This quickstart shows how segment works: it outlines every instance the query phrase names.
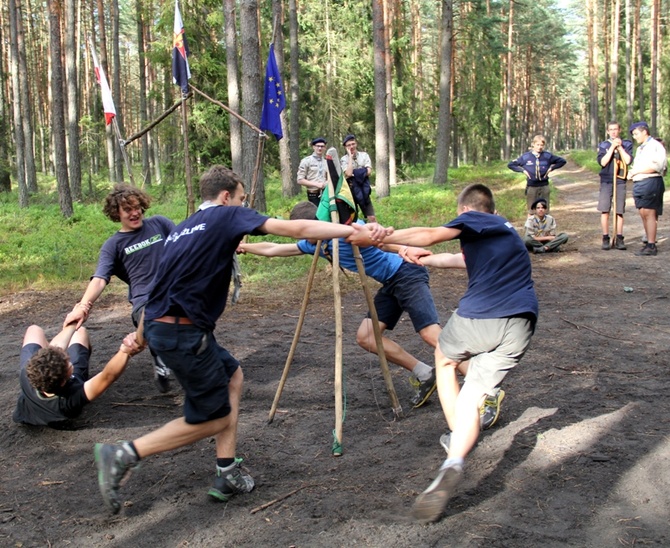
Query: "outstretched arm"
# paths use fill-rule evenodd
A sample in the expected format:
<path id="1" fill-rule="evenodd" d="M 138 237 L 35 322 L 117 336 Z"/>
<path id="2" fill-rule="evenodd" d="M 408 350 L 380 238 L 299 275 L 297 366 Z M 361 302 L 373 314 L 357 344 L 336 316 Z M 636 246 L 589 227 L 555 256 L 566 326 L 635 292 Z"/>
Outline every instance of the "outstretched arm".
<path id="1" fill-rule="evenodd" d="M 299 249 L 297 244 L 280 244 L 268 242 L 260 242 L 258 243 L 243 243 L 239 245 L 238 252 L 251 254 L 268 257 L 285 257 L 303 255 L 302 251 Z"/>
<path id="2" fill-rule="evenodd" d="M 146 345 L 141 346 L 136 342 L 136 333 L 131 333 L 125 337 L 118 351 L 106 365 L 102 371 L 84 383 L 84 391 L 89 401 L 93 401 L 108 389 L 111 384 L 117 380 L 125 370 L 130 357 L 142 351 Z"/>
<path id="3" fill-rule="evenodd" d="M 441 253 L 438 254 L 421 257 L 421 263 L 425 266 L 429 266 L 441 268 L 466 268 L 464 257 L 462 253 L 458 253 L 454 254 L 450 253 Z"/>
<path id="4" fill-rule="evenodd" d="M 344 225 L 320 221 L 304 220 L 293 220 L 291 221 L 269 218 L 259 228 L 260 232 L 299 239 L 324 239 L 344 238 L 348 237 L 356 231 L 361 231 L 360 225 Z"/>
<path id="5" fill-rule="evenodd" d="M 440 226 L 441 227 L 414 227 L 405 229 L 397 230 L 383 239 L 385 244 L 397 244 L 423 247 L 454 239 L 459 236 L 461 231 L 457 229 Z"/>
<path id="6" fill-rule="evenodd" d="M 76 330 L 85 322 L 94 303 L 102 293 L 107 284 L 105 279 L 97 277 L 93 277 L 89 283 L 85 292 L 80 302 L 76 304 L 71 312 L 66 317 L 63 324 L 63 328 L 72 322 L 76 322 Z"/>

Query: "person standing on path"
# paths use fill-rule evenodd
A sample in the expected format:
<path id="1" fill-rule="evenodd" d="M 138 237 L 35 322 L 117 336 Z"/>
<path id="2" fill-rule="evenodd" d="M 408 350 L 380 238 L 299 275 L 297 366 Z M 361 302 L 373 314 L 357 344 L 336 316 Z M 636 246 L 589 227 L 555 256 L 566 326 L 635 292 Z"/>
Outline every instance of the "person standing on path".
<path id="1" fill-rule="evenodd" d="M 619 250 L 626 250 L 623 233 L 628 165 L 632 162 L 633 146 L 632 141 L 620 139 L 621 126 L 617 121 L 610 121 L 607 126 L 608 139 L 598 144 L 597 161 L 601 167 L 600 174 L 600 189 L 597 209 L 601 212 L 602 244 L 601 250 L 609 250 L 611 246 Z M 616 181 L 616 204 L 614 204 L 616 219 L 616 237 L 610 242 L 609 228 L 610 224 L 610 211 L 612 206 L 614 187 L 614 181 Z"/>
<path id="2" fill-rule="evenodd" d="M 546 140 L 543 135 L 535 135 L 532 140 L 531 149 L 515 160 L 510 161 L 508 164 L 509 169 L 516 172 L 524 173 L 527 179 L 526 196 L 528 213 L 532 215 L 532 205 L 537 199 L 542 198 L 546 200 L 548 211 L 550 208 L 550 198 L 549 173 L 554 170 L 562 167 L 566 164 L 566 160 L 562 157 L 556 156 L 545 150 Z"/>
<path id="3" fill-rule="evenodd" d="M 325 139 L 321 137 L 317 137 L 310 142 L 313 149 L 313 154 L 304 158 L 300 163 L 297 174 L 297 180 L 298 184 L 305 187 L 307 191 L 307 199 L 318 207 L 322 193 L 326 185 L 326 179 L 327 163 L 324 154 L 327 143 Z"/>
<path id="4" fill-rule="evenodd" d="M 647 123 L 643 121 L 639 121 L 630 126 L 629 130 L 634 139 L 638 144 L 633 165 L 629 174 L 634 183 L 633 192 L 636 207 L 639 211 L 645 232 L 646 242 L 644 246 L 636 255 L 647 256 L 656 256 L 657 252 L 656 242 L 658 217 L 663 214 L 663 199 L 665 187 L 663 177 L 667 170 L 667 157 L 665 149 L 659 141 L 651 137 Z"/>

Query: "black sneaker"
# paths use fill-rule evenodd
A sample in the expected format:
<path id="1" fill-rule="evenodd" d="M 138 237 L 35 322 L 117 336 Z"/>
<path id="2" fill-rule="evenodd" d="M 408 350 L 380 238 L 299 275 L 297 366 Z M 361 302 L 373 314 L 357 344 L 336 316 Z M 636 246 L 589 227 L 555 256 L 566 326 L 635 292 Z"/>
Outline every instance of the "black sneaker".
<path id="1" fill-rule="evenodd" d="M 214 484 L 208 491 L 208 495 L 218 501 L 227 502 L 233 495 L 243 493 L 248 493 L 252 491 L 255 485 L 253 478 L 242 470 L 241 466 L 242 458 L 236 458 L 234 463 L 228 467 L 223 469 L 218 467 Z"/>
<path id="2" fill-rule="evenodd" d="M 157 388 L 160 393 L 166 393 L 171 389 L 170 382 L 170 376 L 171 372 L 169 368 L 163 364 L 161 360 L 158 356 L 154 356 L 154 382 Z"/>
<path id="3" fill-rule="evenodd" d="M 483 405 L 480 409 L 480 426 L 481 430 L 485 430 L 491 428 L 498 420 L 500 412 L 501 404 L 505 396 L 505 392 L 501 388 L 496 398 L 487 397 L 485 400 Z"/>
<path id="4" fill-rule="evenodd" d="M 118 513 L 121 506 L 118 495 L 118 490 L 123 480 L 126 479 L 132 470 L 138 467 L 139 463 L 138 457 L 132 450 L 127 442 L 121 442 L 117 445 L 105 444 L 96 443 L 94 451 L 96 464 L 98 471 L 98 483 L 101 494 L 105 503 L 114 514 Z"/>
<path id="5" fill-rule="evenodd" d="M 610 240 L 609 235 L 603 235 L 602 238 L 602 244 L 601 249 L 604 250 L 609 250 L 611 246 L 610 245 Z"/>
<path id="6" fill-rule="evenodd" d="M 624 243 L 624 237 L 621 235 L 617 235 L 616 238 L 613 243 L 613 247 L 618 250 L 626 250 L 627 248 L 625 244 Z"/>
<path id="7" fill-rule="evenodd" d="M 447 503 L 454 493 L 455 489 L 462 479 L 463 473 L 462 466 L 450 463 L 448 465 L 446 460 L 441 467 L 438 475 L 425 491 L 418 496 L 412 508 L 412 514 L 415 519 L 423 523 L 428 523 L 436 521 L 443 513 Z"/>
<path id="8" fill-rule="evenodd" d="M 657 248 L 655 244 L 647 244 L 643 249 L 635 253 L 635 255 L 640 256 L 656 256 L 657 254 Z"/>
<path id="9" fill-rule="evenodd" d="M 432 395 L 436 388 L 436 378 L 435 369 L 433 369 L 430 378 L 425 381 L 419 381 L 414 375 L 410 376 L 410 383 L 414 388 L 416 392 L 410 401 L 414 409 L 418 408 L 425 404 L 429 397 Z"/>

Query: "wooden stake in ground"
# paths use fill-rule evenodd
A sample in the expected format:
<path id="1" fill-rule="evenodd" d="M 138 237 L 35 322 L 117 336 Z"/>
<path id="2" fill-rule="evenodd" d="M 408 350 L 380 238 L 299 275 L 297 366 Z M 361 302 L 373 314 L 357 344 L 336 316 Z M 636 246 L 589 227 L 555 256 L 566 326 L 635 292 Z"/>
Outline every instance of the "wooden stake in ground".
<path id="1" fill-rule="evenodd" d="M 613 184 L 613 222 L 613 226 L 611 242 L 611 247 L 614 248 L 616 243 L 618 223 L 617 206 L 617 192 L 618 160 L 614 157 Z M 613 144 L 610 146 L 614 146 Z"/>

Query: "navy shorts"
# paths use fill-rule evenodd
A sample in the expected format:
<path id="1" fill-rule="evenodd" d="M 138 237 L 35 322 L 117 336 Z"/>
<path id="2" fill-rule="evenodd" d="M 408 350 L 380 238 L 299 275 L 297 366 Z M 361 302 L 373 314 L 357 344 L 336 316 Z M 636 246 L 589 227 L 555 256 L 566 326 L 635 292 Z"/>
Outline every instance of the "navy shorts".
<path id="1" fill-rule="evenodd" d="M 439 319 L 429 285 L 429 276 L 426 267 L 404 262 L 394 276 L 383 285 L 375 296 L 374 301 L 379 321 L 384 323 L 390 331 L 394 328 L 404 312 L 408 312 L 416 333 L 433 324 L 439 324 Z"/>
<path id="2" fill-rule="evenodd" d="M 636 209 L 651 209 L 655 210 L 659 216 L 663 214 L 663 200 L 665 187 L 664 182 L 662 177 L 651 177 L 634 183 L 633 194 Z"/>
<path id="3" fill-rule="evenodd" d="M 67 351 L 70 362 L 73 366 L 73 375 L 85 383 L 89 378 L 89 361 L 91 352 L 90 349 L 78 343 L 74 343 L 68 346 Z M 35 343 L 29 343 L 22 347 L 20 355 L 20 367 L 23 368 L 32 357 L 43 347 Z"/>
<path id="4" fill-rule="evenodd" d="M 174 374 L 184 390 L 184 418 L 187 423 L 196 424 L 224 417 L 231 412 L 228 388 L 229 379 L 239 366 L 239 362 L 224 348 L 217 344 L 213 334 L 194 325 L 173 324 L 151 321 L 145 321 L 145 336 L 152 350 Z"/>

